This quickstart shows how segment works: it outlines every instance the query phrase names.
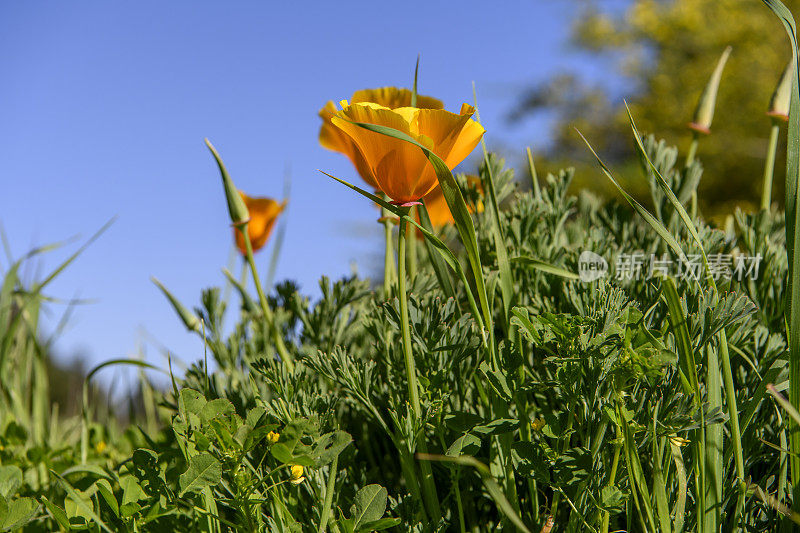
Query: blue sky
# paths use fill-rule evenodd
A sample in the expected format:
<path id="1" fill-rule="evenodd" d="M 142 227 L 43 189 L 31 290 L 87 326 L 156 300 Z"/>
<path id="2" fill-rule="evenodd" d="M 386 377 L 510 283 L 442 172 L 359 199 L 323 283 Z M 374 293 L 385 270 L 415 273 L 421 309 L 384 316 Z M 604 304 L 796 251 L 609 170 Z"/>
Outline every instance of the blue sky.
<path id="1" fill-rule="evenodd" d="M 80 234 L 86 238 L 114 215 L 119 219 L 52 285 L 48 294 L 63 298 L 81 297 L 94 300 L 75 309 L 69 327 L 56 346 L 63 356 L 82 352 L 91 363 L 131 355 L 144 343 L 150 362 L 163 363 L 153 338 L 187 361 L 202 357 L 202 343 L 187 334 L 149 278 L 155 275 L 189 306 L 198 302 L 201 288 L 223 284 L 220 269 L 229 263 L 231 234 L 218 172 L 202 141 L 208 136 L 220 152 L 238 187 L 255 196 L 282 196 L 285 167 L 291 167 L 292 197 L 286 217 L 287 231 L 276 279 L 293 278 L 313 297 L 321 274 L 337 277 L 349 273 L 353 262 L 364 276 L 375 271 L 381 261 L 380 228 L 371 204 L 318 172 L 319 168 L 346 179 L 358 180 L 347 159 L 318 146 L 318 109 L 328 100 L 348 99 L 354 90 L 389 85 L 410 86 L 416 54 L 421 53 L 420 92 L 440 98 L 451 111 L 472 100 L 471 82 L 476 82 L 488 146 L 542 146 L 547 140 L 547 122 L 542 117 L 511 126 L 504 121 L 521 89 L 567 68 L 579 68 L 585 75 L 599 77 L 603 67 L 578 56 L 565 41 L 576 4 L 563 0 L 513 0 L 505 2 L 468 1 L 452 2 L 105 2 L 7 2 L 0 5 L 0 144 L 4 156 L 0 179 L 0 220 L 17 257 L 32 247 Z M 67 255 L 66 251 L 48 255 L 42 266 L 45 270 Z M 267 270 L 269 252 L 256 256 L 263 273 Z M 52 305 L 56 319 L 64 306 Z M 3 253 L 0 268 L 9 266 Z"/>

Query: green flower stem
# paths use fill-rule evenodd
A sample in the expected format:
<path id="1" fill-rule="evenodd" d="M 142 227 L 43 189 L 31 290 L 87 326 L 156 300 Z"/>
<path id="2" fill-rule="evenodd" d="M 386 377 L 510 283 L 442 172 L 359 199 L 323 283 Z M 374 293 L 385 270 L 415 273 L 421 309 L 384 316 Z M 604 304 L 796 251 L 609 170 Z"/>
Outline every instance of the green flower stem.
<path id="1" fill-rule="evenodd" d="M 686 158 L 685 167 L 691 166 L 695 159 L 698 146 L 699 138 L 697 131 L 693 131 L 692 136 L 692 140 L 690 144 L 689 150 Z"/>
<path id="2" fill-rule="evenodd" d="M 406 289 L 406 242 L 408 238 L 408 224 L 402 218 L 400 222 L 398 245 L 398 291 L 401 323 L 402 345 L 408 386 L 409 400 L 416 420 L 420 420 L 422 417 L 415 363 L 412 352 Z M 431 466 L 429 461 L 422 461 L 420 464 L 423 494 L 429 514 L 435 524 L 440 519 L 441 512 L 433 478 Z M 417 440 L 417 449 L 422 453 L 428 453 L 424 434 Z M 404 216 L 408 214 L 406 209 Z"/>
<path id="3" fill-rule="evenodd" d="M 413 280 L 415 278 L 417 270 L 417 260 L 418 256 L 417 249 L 417 243 L 416 232 L 413 232 L 407 243 L 408 248 L 407 252 L 408 256 L 408 271 L 409 279 Z M 412 217 L 417 207 L 412 207 L 410 213 Z"/>
<path id="4" fill-rule="evenodd" d="M 382 215 L 384 228 L 385 246 L 384 279 L 384 293 L 387 300 L 391 292 L 391 287 L 395 280 L 394 255 L 393 247 L 392 230 L 393 221 L 391 213 L 382 207 Z"/>
<path id="5" fill-rule="evenodd" d="M 318 533 L 324 533 L 327 529 L 328 519 L 331 508 L 335 486 L 335 482 L 337 474 L 338 462 L 338 455 L 336 455 L 333 460 L 330 466 L 330 470 L 327 484 L 325 492 L 324 500 L 318 529 Z"/>
<path id="6" fill-rule="evenodd" d="M 761 210 L 769 210 L 772 197 L 772 187 L 776 154 L 779 135 L 780 125 L 778 121 L 773 118 L 770 134 L 767 155 L 766 154 L 762 187 Z"/>
<path id="7" fill-rule="evenodd" d="M 606 487 L 610 487 L 614 486 L 620 457 L 620 453 L 622 446 L 622 434 L 621 429 L 618 424 L 616 427 L 616 438 L 613 443 L 614 447 L 614 451 L 611 469 Z M 609 529 L 610 515 L 610 511 L 604 511 L 603 513 L 600 533 L 608 533 Z"/>
<path id="8" fill-rule="evenodd" d="M 699 137 L 697 132 L 693 130 L 692 139 L 686 159 L 685 166 L 687 168 L 692 165 L 695 159 L 698 146 Z M 690 206 L 690 214 L 692 219 L 696 218 L 698 209 L 697 208 L 697 191 L 695 190 L 691 193 Z"/>
<path id="9" fill-rule="evenodd" d="M 252 246 L 247 230 L 247 222 L 237 226 L 237 230 L 242 233 L 246 247 L 246 256 L 259 297 L 260 302 L 265 319 L 271 332 L 276 349 L 282 361 L 286 366 L 290 374 L 294 369 L 294 362 L 284 343 L 279 331 L 273 315 L 270 309 L 254 262 Z"/>
<path id="10" fill-rule="evenodd" d="M 459 529 L 460 533 L 466 533 L 466 528 L 465 523 L 463 506 L 460 488 L 459 485 L 459 475 L 457 472 L 454 477 L 453 484 L 454 488 L 453 488 L 457 506 L 457 510 L 459 523 Z"/>
<path id="11" fill-rule="evenodd" d="M 739 518 L 744 509 L 747 486 L 745 475 L 741 434 L 739 423 L 737 402 L 735 394 L 736 390 L 734 383 L 726 333 L 724 329 L 718 334 L 719 340 L 719 349 L 722 365 L 725 396 L 729 417 L 729 426 L 731 433 L 731 442 L 733 446 L 737 478 L 736 483 L 738 491 L 738 497 L 734 515 L 734 525 L 738 527 Z"/>

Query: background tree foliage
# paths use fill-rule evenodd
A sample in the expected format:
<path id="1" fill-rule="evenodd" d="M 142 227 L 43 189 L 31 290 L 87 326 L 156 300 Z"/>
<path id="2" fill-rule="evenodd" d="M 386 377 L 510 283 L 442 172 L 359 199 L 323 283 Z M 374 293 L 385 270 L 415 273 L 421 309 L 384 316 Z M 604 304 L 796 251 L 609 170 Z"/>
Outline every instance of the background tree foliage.
<path id="1" fill-rule="evenodd" d="M 757 206 L 770 123 L 765 115 L 771 94 L 790 55 L 785 35 L 778 21 L 759 0 L 633 0 L 621 9 L 611 9 L 608 2 L 582 2 L 583 10 L 573 26 L 572 42 L 581 50 L 598 59 L 610 59 L 620 74 L 631 81 L 624 94 L 611 94 L 608 89 L 583 82 L 574 74 L 566 73 L 523 94 L 521 104 L 510 118 L 515 120 L 542 109 L 555 110 L 557 119 L 545 166 L 559 167 L 566 161 L 586 161 L 587 169 L 579 169 L 576 185 L 602 188 L 606 186 L 595 170 L 591 170 L 587 149 L 573 129 L 578 128 L 608 161 L 616 166 L 623 176 L 635 175 L 628 167 L 638 163 L 634 158 L 623 97 L 627 98 L 640 130 L 654 133 L 686 151 L 692 135 L 686 126 L 691 119 L 698 98 L 722 51 L 729 45 L 734 48 L 723 74 L 711 136 L 701 138 L 698 156 L 706 167 L 699 195 L 705 207 L 718 211 L 730 203 Z M 780 153 L 775 176 L 775 200 L 782 195 L 783 170 Z M 639 179 L 626 184 L 641 196 L 647 185 Z M 786 5 L 795 12 L 800 8 L 800 0 L 785 0 Z"/>

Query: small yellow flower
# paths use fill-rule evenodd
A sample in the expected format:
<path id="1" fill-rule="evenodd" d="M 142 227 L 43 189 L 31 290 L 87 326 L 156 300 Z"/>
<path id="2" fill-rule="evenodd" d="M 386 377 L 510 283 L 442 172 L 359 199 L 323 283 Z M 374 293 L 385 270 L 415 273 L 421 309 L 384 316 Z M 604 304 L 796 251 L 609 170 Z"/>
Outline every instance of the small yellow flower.
<path id="1" fill-rule="evenodd" d="M 676 435 L 671 435 L 670 438 L 671 443 L 677 446 L 686 446 L 690 441 L 684 438 L 680 437 Z"/>
<path id="2" fill-rule="evenodd" d="M 95 449 L 96 453 L 98 454 L 102 454 L 107 447 L 107 445 L 105 441 L 101 441 L 96 444 Z"/>
<path id="3" fill-rule="evenodd" d="M 531 426 L 534 431 L 539 431 L 544 427 L 545 423 L 544 419 L 539 418 L 531 422 Z"/>
<path id="4" fill-rule="evenodd" d="M 270 198 L 257 198 L 251 197 L 240 191 L 240 194 L 249 212 L 250 219 L 247 225 L 247 229 L 252 247 L 254 253 L 263 247 L 266 243 L 274 227 L 277 218 L 284 209 L 286 205 L 286 201 L 279 203 L 275 200 Z M 242 232 L 238 229 L 234 227 L 234 234 L 237 247 L 244 256 L 246 253 L 246 246 Z"/>
<path id="5" fill-rule="evenodd" d="M 291 468 L 290 483 L 294 485 L 299 485 L 305 480 L 304 475 L 304 467 L 301 465 L 293 465 Z"/>
<path id="6" fill-rule="evenodd" d="M 277 443 L 280 437 L 280 434 L 273 431 L 271 431 L 267 434 L 266 438 L 269 444 L 271 445 Z"/>

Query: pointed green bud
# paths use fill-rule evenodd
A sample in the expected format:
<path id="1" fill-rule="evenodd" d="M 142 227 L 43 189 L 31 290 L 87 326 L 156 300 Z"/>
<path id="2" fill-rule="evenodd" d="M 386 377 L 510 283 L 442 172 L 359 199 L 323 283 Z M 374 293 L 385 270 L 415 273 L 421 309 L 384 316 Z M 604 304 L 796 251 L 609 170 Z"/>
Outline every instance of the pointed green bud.
<path id="1" fill-rule="evenodd" d="M 230 216 L 233 225 L 240 226 L 247 223 L 250 217 L 249 212 L 242 198 L 229 175 L 217 151 L 206 137 L 205 142 L 215 159 L 218 165 L 221 174 Z"/>
<path id="2" fill-rule="evenodd" d="M 772 95 L 770 102 L 769 110 L 766 114 L 777 120 L 788 121 L 791 97 L 793 70 L 793 63 L 790 61 L 785 68 L 775 89 Z"/>
<path id="3" fill-rule="evenodd" d="M 178 315 L 188 330 L 199 332 L 200 330 L 200 320 L 188 309 L 179 302 L 155 277 L 151 277 L 151 279 L 168 299 Z"/>
<path id="4" fill-rule="evenodd" d="M 238 291 L 242 300 L 242 305 L 246 312 L 251 313 L 257 312 L 258 308 L 243 286 L 233 276 L 228 269 L 223 269 L 223 273 L 228 280 Z"/>
<path id="5" fill-rule="evenodd" d="M 710 128 L 712 123 L 721 76 L 725 65 L 732 49 L 729 45 L 724 51 L 701 96 L 694 114 L 693 121 L 687 125 L 689 128 L 699 133 L 710 134 Z"/>

